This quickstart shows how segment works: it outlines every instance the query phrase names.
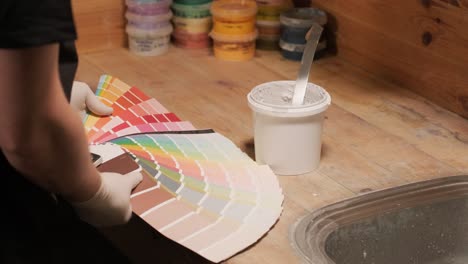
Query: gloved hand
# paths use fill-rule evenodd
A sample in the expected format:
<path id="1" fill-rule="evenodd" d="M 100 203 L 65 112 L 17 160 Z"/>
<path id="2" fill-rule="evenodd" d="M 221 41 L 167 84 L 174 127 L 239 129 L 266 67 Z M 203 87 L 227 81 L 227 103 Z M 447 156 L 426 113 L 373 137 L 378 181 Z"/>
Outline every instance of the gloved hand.
<path id="1" fill-rule="evenodd" d="M 104 172 L 101 175 L 101 186 L 95 195 L 87 201 L 78 203 L 71 203 L 82 220 L 96 227 L 118 225 L 128 222 L 132 214 L 132 208 L 130 202 L 130 196 L 131 190 L 137 186 L 142 180 L 142 174 L 139 172 L 134 172 L 124 175 L 116 173 Z"/>
<path id="2" fill-rule="evenodd" d="M 86 115 L 86 110 L 87 108 L 96 115 L 103 116 L 111 115 L 113 111 L 112 107 L 107 106 L 98 99 L 95 95 L 91 89 L 87 84 L 82 82 L 74 81 L 72 88 L 70 102 L 71 106 L 79 112 L 81 119 Z"/>

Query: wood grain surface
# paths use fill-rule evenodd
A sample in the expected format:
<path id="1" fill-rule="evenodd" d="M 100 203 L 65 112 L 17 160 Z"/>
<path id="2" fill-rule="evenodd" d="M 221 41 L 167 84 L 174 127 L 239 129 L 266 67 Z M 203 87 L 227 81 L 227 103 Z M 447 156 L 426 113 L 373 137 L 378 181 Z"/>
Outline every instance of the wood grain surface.
<path id="1" fill-rule="evenodd" d="M 288 235 L 292 224 L 309 212 L 326 205 L 370 191 L 422 180 L 452 175 L 468 174 L 468 121 L 393 82 L 389 82 L 338 57 L 320 59 L 312 67 L 311 80 L 322 86 L 331 94 L 332 104 L 326 113 L 321 164 L 316 171 L 301 176 L 277 177 L 285 194 L 283 214 L 270 232 L 251 247 L 226 261 L 226 263 L 300 263 L 300 259 L 291 247 Z M 82 54 L 77 79 L 96 86 L 100 74 L 111 74 L 140 89 L 158 100 L 182 119 L 190 121 L 198 128 L 211 128 L 224 135 L 253 157 L 253 133 L 251 112 L 247 104 L 246 95 L 255 85 L 274 80 L 294 80 L 299 67 L 298 63 L 283 59 L 278 52 L 258 52 L 253 60 L 240 63 L 220 61 L 208 51 L 192 51 L 171 47 L 168 53 L 157 57 L 137 57 L 125 49 L 118 49 Z M 133 219 L 131 223 L 122 227 L 104 230 L 107 236 L 136 263 L 202 263 L 202 259 L 153 231 L 139 219 Z"/>

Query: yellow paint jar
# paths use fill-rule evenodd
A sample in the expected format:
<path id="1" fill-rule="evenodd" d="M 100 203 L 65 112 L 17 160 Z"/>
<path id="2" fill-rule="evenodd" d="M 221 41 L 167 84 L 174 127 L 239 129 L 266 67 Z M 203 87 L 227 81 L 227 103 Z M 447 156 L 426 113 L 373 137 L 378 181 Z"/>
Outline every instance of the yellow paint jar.
<path id="1" fill-rule="evenodd" d="M 223 34 L 213 31 L 210 34 L 213 40 L 214 55 L 218 58 L 223 60 L 232 61 L 245 61 L 249 60 L 253 58 L 255 54 L 255 45 L 258 33 L 256 30 L 248 34 L 240 35 L 235 35 Z"/>
<path id="2" fill-rule="evenodd" d="M 250 34 L 255 31 L 255 25 L 257 9 L 257 5 L 255 1 L 251 0 L 237 1 L 239 0 L 219 0 L 213 2 L 210 9 L 213 17 L 213 31 L 217 33 L 228 35 Z"/>

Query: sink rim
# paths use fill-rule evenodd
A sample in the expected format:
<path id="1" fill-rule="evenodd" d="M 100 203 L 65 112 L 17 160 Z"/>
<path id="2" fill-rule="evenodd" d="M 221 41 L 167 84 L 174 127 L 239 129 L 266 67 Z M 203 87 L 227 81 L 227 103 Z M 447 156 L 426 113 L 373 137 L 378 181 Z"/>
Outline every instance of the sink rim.
<path id="1" fill-rule="evenodd" d="M 300 218 L 290 227 L 289 234 L 290 243 L 294 250 L 302 259 L 305 263 L 322 264 L 336 264 L 325 252 L 325 242 L 329 235 L 341 226 L 346 225 L 379 213 L 388 212 L 419 206 L 441 201 L 454 199 L 458 197 L 466 197 L 468 194 L 468 175 L 457 175 L 421 181 L 375 191 L 353 197 L 330 204 L 320 208 Z M 305 236 L 308 232 L 313 232 L 313 237 L 312 241 L 308 241 Z M 304 245 L 299 242 L 304 240 Z"/>

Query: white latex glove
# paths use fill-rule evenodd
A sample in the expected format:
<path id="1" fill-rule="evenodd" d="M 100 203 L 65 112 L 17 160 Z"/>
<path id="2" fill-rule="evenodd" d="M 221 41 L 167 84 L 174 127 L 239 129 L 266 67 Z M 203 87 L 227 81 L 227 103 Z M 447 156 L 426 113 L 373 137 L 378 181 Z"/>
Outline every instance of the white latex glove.
<path id="1" fill-rule="evenodd" d="M 82 119 L 86 114 L 86 109 L 88 109 L 93 113 L 100 116 L 104 116 L 111 115 L 113 111 L 112 107 L 107 106 L 98 99 L 91 89 L 87 84 L 82 82 L 74 81 L 72 88 L 70 102 L 71 106 L 78 111 Z"/>
<path id="2" fill-rule="evenodd" d="M 124 175 L 116 173 L 104 172 L 100 174 L 102 179 L 100 188 L 94 196 L 89 200 L 84 202 L 72 204 L 75 210 L 82 220 L 94 226 L 98 227 L 124 224 L 129 221 L 132 214 L 132 208 L 130 202 L 130 198 L 131 190 L 137 186 L 142 180 L 142 174 L 139 172 L 134 172 Z"/>

